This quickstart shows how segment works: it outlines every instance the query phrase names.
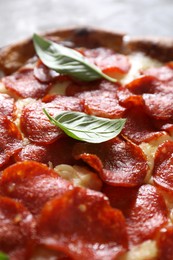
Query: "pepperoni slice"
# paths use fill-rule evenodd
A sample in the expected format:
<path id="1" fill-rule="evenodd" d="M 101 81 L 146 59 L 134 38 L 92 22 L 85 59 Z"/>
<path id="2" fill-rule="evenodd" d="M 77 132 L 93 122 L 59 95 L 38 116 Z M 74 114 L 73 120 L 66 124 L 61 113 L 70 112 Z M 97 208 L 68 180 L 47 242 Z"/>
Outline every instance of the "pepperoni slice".
<path id="1" fill-rule="evenodd" d="M 8 254 L 11 260 L 12 259 L 20 259 L 18 260 L 26 259 L 27 251 L 27 246 L 29 246 L 30 239 L 31 240 L 32 240 L 34 232 L 34 223 L 32 215 L 26 210 L 22 204 L 9 198 L 3 197 L 0 196 L 0 251 L 1 251 Z"/>
<path id="2" fill-rule="evenodd" d="M 74 155 L 76 159 L 81 159 L 88 163 L 92 167 L 99 172 L 100 176 L 104 182 L 112 185 L 119 186 L 135 186 L 141 184 L 143 181 L 147 172 L 147 164 L 145 156 L 140 148 L 136 145 L 130 142 L 126 142 L 117 138 L 110 141 L 100 144 L 89 144 L 85 143 L 77 144 L 74 150 Z"/>
<path id="3" fill-rule="evenodd" d="M 166 206 L 163 198 L 160 194 L 155 187 L 148 184 L 149 185 L 142 185 L 139 189 L 137 193 L 136 197 L 130 207 L 128 215 L 126 217 L 127 224 L 128 228 L 129 244 L 131 245 L 135 245 L 149 239 L 154 239 L 157 233 L 160 229 L 161 227 L 167 223 L 168 219 L 168 214 Z"/>
<path id="4" fill-rule="evenodd" d="M 48 92 L 51 86 L 50 84 L 44 83 L 39 82 L 34 76 L 33 68 L 23 68 L 21 69 L 12 75 L 8 76 L 3 78 L 2 81 L 7 89 L 14 94 L 20 97 L 25 98 L 29 98 L 27 97 L 34 98 L 40 98 L 46 95 Z"/>
<path id="5" fill-rule="evenodd" d="M 42 60 L 38 60 L 34 68 L 34 75 L 40 82 L 45 83 L 49 83 L 53 81 L 53 80 L 60 74 L 50 69 L 44 65 L 41 61 Z"/>
<path id="6" fill-rule="evenodd" d="M 96 91 L 85 92 L 80 95 L 78 95 L 79 97 L 84 99 L 84 112 L 88 114 L 94 115 L 102 117 L 111 118 L 118 118 L 123 117 L 125 110 L 126 109 L 121 106 L 120 106 L 117 98 L 116 93 L 109 91 L 96 90 Z"/>
<path id="7" fill-rule="evenodd" d="M 167 223 L 168 219 L 168 214 L 166 206 L 163 198 L 155 187 L 148 184 L 140 187 L 131 188 L 117 187 L 113 187 L 106 185 L 103 189 L 103 191 L 108 197 L 112 206 L 121 210 L 124 214 L 126 219 L 128 232 L 129 242 L 130 247 L 141 243 L 149 239 L 154 239 L 158 231 L 161 227 Z"/>
<path id="8" fill-rule="evenodd" d="M 72 151 L 76 141 L 71 138 L 65 137 L 60 139 L 49 145 L 44 146 L 42 145 L 32 144 L 28 144 L 24 147 L 22 149 L 15 157 L 16 162 L 17 161 L 22 161 L 31 160 L 43 163 L 49 164 L 50 161 L 53 167 L 54 167 L 60 164 L 67 164 L 71 165 L 75 164 L 76 161 L 74 159 L 72 155 Z"/>
<path id="9" fill-rule="evenodd" d="M 138 78 L 136 78 L 129 83 L 128 84 L 127 83 L 125 87 L 133 93 L 139 95 L 140 95 L 144 93 L 154 93 L 156 90 L 156 82 L 157 82 L 155 78 L 151 76 L 144 75 Z"/>
<path id="10" fill-rule="evenodd" d="M 165 260 L 172 260 L 173 252 L 173 227 L 171 226 L 166 228 L 165 228 L 161 230 L 158 241 L 158 259 L 160 260 L 164 259 Z"/>
<path id="11" fill-rule="evenodd" d="M 61 130 L 57 127 L 52 124 L 44 113 L 42 108 L 44 108 L 53 116 L 57 116 L 58 112 L 66 110 L 78 111 L 82 111 L 83 109 L 82 103 L 81 99 L 73 97 L 68 97 L 56 95 L 52 95 L 52 96 L 45 97 L 45 98 L 42 103 L 40 100 L 28 105 L 24 107 L 21 117 L 21 128 L 23 132 L 29 140 L 35 143 L 40 144 L 48 144 L 52 143 L 58 139 L 59 137 L 63 136 L 63 134 Z"/>
<path id="12" fill-rule="evenodd" d="M 156 119 L 161 119 L 165 120 L 173 118 L 173 108 L 172 106 L 173 94 L 169 94 L 165 95 L 161 94 L 144 94 L 143 97 L 144 102 L 145 106 L 145 109 L 148 114 Z"/>
<path id="13" fill-rule="evenodd" d="M 97 80 L 99 81 L 85 82 L 73 82 L 67 86 L 66 91 L 66 95 L 69 96 L 77 96 L 81 94 L 82 93 L 89 92 L 95 90 L 97 90 L 116 91 L 116 90 L 120 85 L 120 83 L 115 83 L 105 80 Z"/>
<path id="14" fill-rule="evenodd" d="M 152 118 L 149 117 L 145 112 L 143 106 L 134 106 L 126 112 L 124 116 L 127 120 L 126 119 L 126 123 L 121 133 L 126 138 L 132 141 L 137 144 L 139 144 L 143 142 L 149 142 L 165 134 L 165 132 L 163 131 L 157 131 L 156 127 L 154 125 Z"/>
<path id="15" fill-rule="evenodd" d="M 9 96 L 10 95 L 0 93 L 0 114 L 1 114 L 8 117 L 10 119 L 14 118 L 15 117 L 14 114 L 14 110 L 15 108 L 14 103 L 14 99 Z"/>
<path id="16" fill-rule="evenodd" d="M 164 66 L 163 66 L 155 68 L 150 68 L 142 72 L 142 74 L 147 75 L 153 76 L 154 77 L 163 82 L 172 82 L 173 84 L 173 67 L 166 65 Z"/>
<path id="17" fill-rule="evenodd" d="M 156 93 L 163 94 L 173 94 L 173 89 L 172 84 L 171 82 L 161 81 L 153 76 L 145 75 L 135 79 L 126 85 L 125 87 L 133 93 L 137 95 L 141 95 L 145 93 L 152 94 L 158 94 Z"/>
<path id="18" fill-rule="evenodd" d="M 79 188 L 74 188 L 73 190 L 68 192 L 61 197 L 54 199 L 46 204 L 41 213 L 41 215 L 38 221 L 38 234 L 40 238 L 40 243 L 47 246 L 48 248 L 60 251 L 77 260 L 81 258 L 85 260 L 90 259 L 96 260 L 97 259 L 114 259 L 124 251 L 125 251 L 127 245 L 126 228 L 125 222 L 122 213 L 118 210 L 111 208 L 108 203 L 106 198 L 100 193 L 94 192 L 90 190 Z"/>
<path id="19" fill-rule="evenodd" d="M 8 119 L 7 118 L 0 115 L 0 130 L 1 128 L 0 135 L 0 166 L 5 165 L 3 164 L 7 163 L 11 156 L 12 156 L 17 153 L 21 148 L 22 150 L 22 138 L 20 133 L 16 125 Z"/>
<path id="20" fill-rule="evenodd" d="M 114 53 L 112 50 L 104 48 L 99 48 L 95 49 L 88 49 L 84 51 L 84 54 L 89 60 L 90 61 L 99 67 L 103 72 L 107 74 L 114 73 L 122 73 L 124 74 L 128 72 L 130 68 L 130 63 L 127 56 L 120 54 Z"/>
<path id="21" fill-rule="evenodd" d="M 171 141 L 167 141 L 158 147 L 158 148 L 155 155 L 154 165 L 154 169 L 153 174 L 154 183 L 160 187 L 160 188 L 165 189 L 170 192 L 173 192 L 173 184 L 172 173 L 173 155 L 173 142 Z"/>
<path id="22" fill-rule="evenodd" d="M 130 108 L 136 106 L 141 106 L 143 105 L 143 101 L 142 96 L 138 95 L 136 95 L 132 93 L 125 87 L 119 87 L 117 91 L 117 97 L 120 105 L 126 108 Z"/>
<path id="23" fill-rule="evenodd" d="M 30 161 L 25 162 L 17 163 L 5 169 L 2 174 L 1 179 L 1 194 L 2 194 L 8 197 L 14 198 L 20 201 L 34 214 L 38 214 L 40 210 L 47 201 L 56 196 L 62 195 L 66 191 L 72 188 L 72 185 L 67 181 L 58 176 L 58 174 L 51 169 L 44 165 L 39 163 Z"/>
<path id="24" fill-rule="evenodd" d="M 50 161 L 47 159 L 48 155 L 48 151 L 47 146 L 43 146 L 34 144 L 30 143 L 32 144 L 28 144 L 22 148 L 22 150 L 15 156 L 15 160 L 18 161 L 25 161 L 30 160 L 39 162 L 43 163 L 47 163 Z"/>
<path id="25" fill-rule="evenodd" d="M 102 191 L 109 199 L 109 201 L 112 207 L 116 208 L 122 211 L 125 216 L 128 216 L 130 210 L 136 199 L 137 193 L 139 188 L 137 187 L 117 187 L 104 184 Z M 130 193 L 130 197 L 129 195 Z"/>

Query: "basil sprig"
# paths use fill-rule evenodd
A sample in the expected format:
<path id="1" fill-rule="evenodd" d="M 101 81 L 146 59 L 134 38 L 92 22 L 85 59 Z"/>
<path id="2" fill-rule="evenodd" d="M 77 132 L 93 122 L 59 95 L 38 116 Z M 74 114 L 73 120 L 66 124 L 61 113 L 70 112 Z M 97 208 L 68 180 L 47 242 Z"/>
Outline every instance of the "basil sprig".
<path id="1" fill-rule="evenodd" d="M 50 121 L 52 123 L 64 131 L 66 134 L 74 139 L 91 143 L 101 143 L 109 140 L 117 136 L 121 131 L 125 123 L 126 119 L 111 119 L 93 116 L 80 112 L 66 111 L 60 112 L 55 118 L 51 117 L 49 113 L 44 109 L 43 110 L 45 114 L 46 114 Z"/>
<path id="2" fill-rule="evenodd" d="M 93 64 L 90 63 L 83 55 L 76 51 L 53 42 L 45 39 L 41 37 L 36 34 L 34 34 L 33 39 L 34 46 L 37 54 L 43 63 L 48 67 L 62 74 L 69 75 L 77 79 L 84 81 L 91 81 L 99 79 L 104 78 L 110 81 L 114 82 L 118 81 L 115 79 L 110 77 L 102 72 L 98 67 Z"/>
<path id="3" fill-rule="evenodd" d="M 9 260 L 9 258 L 5 253 L 1 252 L 0 253 L 0 260 Z"/>

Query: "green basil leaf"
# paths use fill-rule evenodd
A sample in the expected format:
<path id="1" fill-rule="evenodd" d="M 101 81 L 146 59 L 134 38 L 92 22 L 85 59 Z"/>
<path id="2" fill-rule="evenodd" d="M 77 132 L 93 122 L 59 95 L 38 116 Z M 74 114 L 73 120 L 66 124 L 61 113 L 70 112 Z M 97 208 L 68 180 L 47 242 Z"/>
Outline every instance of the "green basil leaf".
<path id="1" fill-rule="evenodd" d="M 0 253 L 0 260 L 8 260 L 9 258 L 5 253 L 1 252 Z"/>
<path id="2" fill-rule="evenodd" d="M 34 34 L 33 39 L 34 46 L 37 54 L 44 64 L 48 67 L 62 74 L 64 74 L 69 75 L 77 79 L 84 81 L 92 81 L 97 79 L 104 78 L 110 81 L 114 82 L 118 81 L 115 79 L 110 77 L 105 74 L 96 66 L 88 62 L 86 58 L 78 52 L 72 49 L 63 46 L 58 44 L 51 41 L 46 40 L 38 35 Z"/>
<path id="3" fill-rule="evenodd" d="M 74 139 L 91 143 L 101 143 L 111 139 L 117 136 L 121 131 L 125 123 L 126 119 L 111 119 L 93 116 L 91 116 L 81 112 L 77 112 L 69 111 L 60 112 L 55 118 L 51 117 L 49 113 L 44 109 L 43 110 L 45 114 L 46 114 L 50 121 L 52 123 L 63 130 L 66 134 Z"/>

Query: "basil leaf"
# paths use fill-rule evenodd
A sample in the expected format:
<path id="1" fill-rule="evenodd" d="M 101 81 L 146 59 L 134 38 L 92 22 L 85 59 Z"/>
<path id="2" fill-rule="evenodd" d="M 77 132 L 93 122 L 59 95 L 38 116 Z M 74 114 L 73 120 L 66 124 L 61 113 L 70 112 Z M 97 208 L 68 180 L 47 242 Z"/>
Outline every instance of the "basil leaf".
<path id="1" fill-rule="evenodd" d="M 0 253 L 0 260 L 8 260 L 9 258 L 5 253 L 1 252 Z"/>
<path id="2" fill-rule="evenodd" d="M 49 113 L 44 109 L 43 110 L 45 114 L 46 114 L 50 121 L 52 123 L 63 130 L 67 135 L 75 139 L 91 143 L 101 143 L 111 139 L 117 136 L 121 131 L 125 123 L 126 119 L 111 119 L 93 116 L 91 116 L 81 112 L 76 112 L 68 111 L 60 112 L 55 118 L 51 117 Z"/>
<path id="3" fill-rule="evenodd" d="M 62 74 L 64 74 L 69 75 L 77 79 L 84 81 L 92 81 L 97 79 L 104 78 L 110 81 L 114 82 L 118 81 L 115 79 L 110 77 L 105 74 L 96 66 L 88 62 L 86 58 L 78 52 L 72 49 L 63 46 L 58 44 L 51 41 L 46 40 L 38 35 L 34 34 L 33 39 L 34 46 L 37 54 L 44 64 L 48 67 Z"/>

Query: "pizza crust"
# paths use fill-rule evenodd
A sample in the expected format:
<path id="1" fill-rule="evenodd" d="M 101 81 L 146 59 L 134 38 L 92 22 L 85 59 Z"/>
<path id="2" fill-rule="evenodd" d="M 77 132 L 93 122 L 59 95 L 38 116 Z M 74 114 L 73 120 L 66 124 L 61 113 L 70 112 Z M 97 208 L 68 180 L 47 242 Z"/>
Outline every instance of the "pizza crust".
<path id="1" fill-rule="evenodd" d="M 90 48 L 95 48 L 101 46 L 105 47 L 110 48 L 118 52 L 127 54 L 139 51 L 144 53 L 148 55 L 161 61 L 169 61 L 173 59 L 173 39 L 169 38 L 156 38 L 152 37 L 148 38 L 144 37 L 133 38 L 128 36 L 123 33 L 114 32 L 114 31 L 103 30 L 96 28 L 84 27 L 80 28 L 60 29 L 42 34 L 47 37 L 55 40 L 59 42 L 69 42 L 77 46 L 82 46 Z M 20 67 L 25 64 L 26 61 L 34 56 L 35 52 L 31 38 L 27 39 L 0 49 L 0 69 L 4 74 L 9 74 L 15 71 Z"/>

